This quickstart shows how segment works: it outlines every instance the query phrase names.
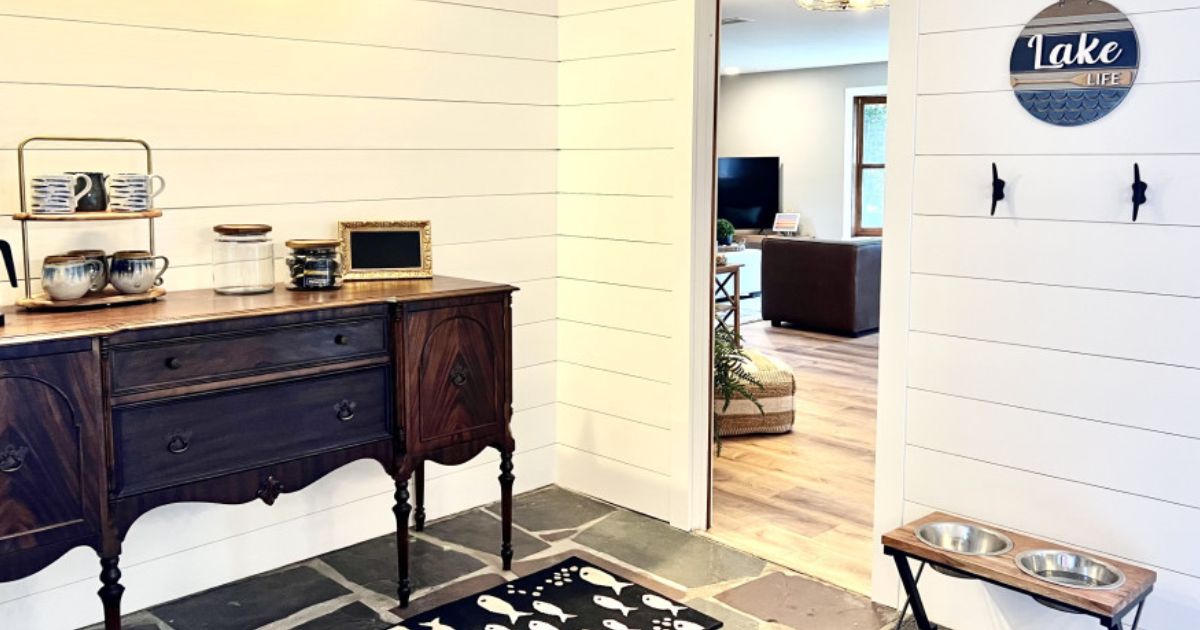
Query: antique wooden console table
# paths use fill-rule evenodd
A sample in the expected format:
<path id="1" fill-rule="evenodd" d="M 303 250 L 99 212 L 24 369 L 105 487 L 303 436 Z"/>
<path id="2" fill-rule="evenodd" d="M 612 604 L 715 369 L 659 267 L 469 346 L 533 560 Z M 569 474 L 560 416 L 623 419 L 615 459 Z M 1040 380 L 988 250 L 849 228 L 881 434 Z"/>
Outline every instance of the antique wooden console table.
<path id="1" fill-rule="evenodd" d="M 491 446 L 499 450 L 503 522 L 501 552 L 506 569 L 511 563 L 512 436 L 511 431 L 511 287 L 451 278 L 351 284 L 336 292 L 276 292 L 257 296 L 221 296 L 207 290 L 174 293 L 159 302 L 121 308 L 32 314 L 4 308 L 7 322 L 0 335 L 0 582 L 36 573 L 75 546 L 90 546 L 99 553 L 106 630 L 120 629 L 121 574 L 118 563 L 123 538 L 136 518 L 157 506 L 184 501 L 239 503 L 258 499 L 272 505 L 281 493 L 297 491 L 353 460 L 374 459 L 395 479 L 400 601 L 406 606 L 411 590 L 408 569 L 409 478 L 416 473 L 416 529 L 424 527 L 422 467 L 427 460 L 456 466 Z"/>

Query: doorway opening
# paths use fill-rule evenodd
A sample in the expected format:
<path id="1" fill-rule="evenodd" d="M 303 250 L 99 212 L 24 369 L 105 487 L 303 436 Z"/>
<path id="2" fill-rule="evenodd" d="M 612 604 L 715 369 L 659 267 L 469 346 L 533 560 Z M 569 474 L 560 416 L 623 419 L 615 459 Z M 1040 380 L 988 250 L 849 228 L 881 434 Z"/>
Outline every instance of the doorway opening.
<path id="1" fill-rule="evenodd" d="M 717 159 L 715 321 L 714 451 L 712 461 L 711 537 L 785 567 L 859 594 L 869 594 L 874 554 L 873 518 L 881 257 L 886 164 L 888 8 L 855 10 L 872 2 L 844 1 L 722 0 L 716 143 Z"/>

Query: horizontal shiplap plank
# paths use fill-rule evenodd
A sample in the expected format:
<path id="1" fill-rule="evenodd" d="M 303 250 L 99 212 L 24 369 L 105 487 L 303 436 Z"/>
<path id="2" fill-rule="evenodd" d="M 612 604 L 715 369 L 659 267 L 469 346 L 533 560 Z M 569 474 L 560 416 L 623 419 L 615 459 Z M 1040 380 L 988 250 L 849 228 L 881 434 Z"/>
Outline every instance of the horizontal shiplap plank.
<path id="1" fill-rule="evenodd" d="M 1059 479 L 910 446 L 907 450 L 906 500 L 1031 532 L 1073 545 L 1081 546 L 1123 558 L 1192 575 L 1200 574 L 1200 545 L 1178 544 L 1200 528 L 1200 510 L 1088 485 Z M 1120 466 L 1121 462 L 1106 461 L 1099 464 Z"/>
<path id="2" fill-rule="evenodd" d="M 668 455 L 671 449 L 669 430 L 619 417 L 560 403 L 556 406 L 557 436 L 558 443 L 583 451 L 615 460 L 667 476 L 670 471 L 670 460 Z"/>
<path id="3" fill-rule="evenodd" d="M 74 136 L 116 136 L 141 138 L 158 148 L 467 148 L 471 149 L 522 148 L 556 148 L 556 116 L 554 107 L 434 101 L 395 100 L 69 86 L 0 84 L 0 101 L 5 102 L 5 116 L 0 121 L 0 147 L 13 147 L 34 133 Z"/>
<path id="4" fill-rule="evenodd" d="M 917 158 L 914 179 L 914 213 L 921 215 L 949 215 L 981 218 L 990 215 L 991 163 L 997 163 L 1000 176 L 1007 181 L 1006 198 L 997 207 L 996 220 L 1013 218 L 1095 222 L 1131 223 L 1132 219 L 1130 186 L 1124 180 L 1133 181 L 1135 163 L 1140 164 L 1143 177 L 1151 181 L 1150 200 L 1140 210 L 1138 223 L 1200 226 L 1200 212 L 1195 211 L 1193 201 L 1200 198 L 1200 181 L 1192 175 L 1200 169 L 1200 156 L 1009 156 L 922 156 Z"/>
<path id="5" fill-rule="evenodd" d="M 927 35 L 921 38 L 918 63 L 918 90 L 920 94 L 959 92 L 993 91 L 1010 92 L 1009 55 L 996 53 L 1011 50 L 1023 26 L 1003 26 L 989 29 L 951 32 Z M 1132 15 L 1131 20 L 1141 36 L 1139 40 L 1142 59 L 1169 59 L 1172 63 L 1142 63 L 1137 78 L 1138 84 L 1200 80 L 1200 61 L 1190 52 L 1194 46 L 1193 35 L 1200 27 L 1200 8 L 1187 10 Z"/>
<path id="6" fill-rule="evenodd" d="M 534 238 L 459 244 L 434 247 L 434 273 L 493 282 L 506 282 L 553 277 L 555 262 L 555 240 L 552 236 Z"/>
<path id="7" fill-rule="evenodd" d="M 673 101 L 650 101 L 646 102 L 629 102 L 605 105 L 565 107 L 559 108 L 559 146 L 563 149 L 588 149 L 597 148 L 614 149 L 669 148 L 675 146 L 680 136 L 679 104 Z"/>
<path id="8" fill-rule="evenodd" d="M 1186 333 L 1200 320 L 1200 300 L 1131 293 L 1119 293 L 1048 286 L 929 276 L 913 276 L 911 284 L 911 330 L 1109 357 L 1144 361 L 1200 369 L 1200 336 Z"/>
<path id="9" fill-rule="evenodd" d="M 681 53 L 677 51 L 664 51 L 634 56 L 608 57 L 577 61 L 561 65 L 557 74 L 559 103 L 565 106 L 571 106 L 582 103 L 611 103 L 616 102 L 670 99 L 675 92 L 672 88 L 677 76 Z"/>
<path id="10" fill-rule="evenodd" d="M 1128 428 L 1065 416 L 914 390 L 909 393 L 907 439 L 911 445 L 1128 493 L 1200 508 L 1200 485 L 1194 483 L 1197 464 L 1200 460 L 1200 440 Z M 1095 462 L 1154 462 L 1153 466 L 1082 465 L 1068 453 L 1078 453 Z"/>
<path id="11" fill-rule="evenodd" d="M 668 245 L 574 237 L 559 237 L 558 275 L 563 278 L 581 280 L 653 289 L 669 290 L 672 285 L 670 270 L 662 261 L 670 254 L 673 248 Z"/>
<path id="12" fill-rule="evenodd" d="M 1003 2 L 990 2 L 985 5 L 961 0 L 920 0 L 920 29 L 922 33 L 957 30 L 979 29 L 1000 26 L 1025 25 L 1049 5 L 1048 0 L 1007 0 Z M 1197 3 L 1193 0 L 1139 0 L 1117 4 L 1119 8 L 1132 16 L 1157 11 L 1194 8 Z"/>
<path id="13" fill-rule="evenodd" d="M 557 367 L 558 400 L 562 403 L 669 429 L 671 416 L 670 397 L 670 385 L 663 383 L 573 363 L 560 362 Z"/>
<path id="14" fill-rule="evenodd" d="M 613 196 L 598 195 L 561 195 L 557 198 L 558 210 L 558 230 L 561 235 L 592 237 L 608 239 L 665 243 L 672 243 L 677 236 L 680 223 L 685 215 L 685 208 L 673 199 L 660 197 Z"/>
<path id="15" fill-rule="evenodd" d="M 560 192 L 567 194 L 587 194 L 617 196 L 646 196 L 669 198 L 681 184 L 677 161 L 682 152 L 658 149 L 633 149 L 629 150 L 594 150 L 564 151 L 559 154 L 557 167 Z"/>
<path id="16" fill-rule="evenodd" d="M 554 104 L 556 96 L 555 64 L 504 58 L 441 54 L 424 51 L 335 45 L 303 41 L 126 27 L 71 21 L 26 19 L 0 16 L 0 57 L 14 59 L 49 42 L 69 41 L 73 45 L 56 48 L 56 54 L 40 56 L 37 63 L 5 65 L 0 71 L 0 82 L 126 86 L 176 89 L 351 96 L 366 98 L 406 98 Z"/>
<path id="17" fill-rule="evenodd" d="M 671 293 L 661 291 L 564 279 L 559 280 L 558 291 L 558 317 L 566 320 L 650 333 L 661 336 L 670 336 L 672 332 L 670 315 L 673 297 Z"/>
<path id="18" fill-rule="evenodd" d="M 1200 105 L 1200 92 L 1191 83 L 1136 84 L 1121 106 L 1107 116 L 1083 128 L 1057 126 L 1041 122 L 1028 114 L 1010 91 L 919 96 L 917 111 L 917 154 L 986 155 L 1123 154 L 1162 153 L 1187 154 L 1200 152 L 1200 126 L 1181 124 L 1149 124 L 1145 121 L 1185 121 Z"/>
<path id="19" fill-rule="evenodd" d="M 670 478 L 635 466 L 559 444 L 557 448 L 557 484 L 565 488 L 593 496 L 641 513 L 664 520 L 670 518 Z"/>
<path id="20" fill-rule="evenodd" d="M 374 0 L 344 0 L 336 3 L 311 1 L 289 2 L 285 4 L 246 2 L 242 0 L 210 0 L 200 3 L 183 0 L 109 0 L 85 4 L 70 0 L 40 0 L 35 4 L 20 0 L 4 0 L 0 2 L 0 12 L 7 14 L 162 28 L 324 41 L 369 46 L 403 47 L 475 54 L 523 57 L 548 60 L 557 59 L 557 38 L 553 20 L 539 15 L 482 9 L 461 3 L 404 0 L 381 2 Z M 544 9 L 544 0 L 536 0 L 531 10 Z"/>
<path id="21" fill-rule="evenodd" d="M 672 344 L 668 338 L 642 333 L 575 322 L 558 320 L 558 360 L 660 382 L 669 382 L 671 374 L 669 361 L 672 355 Z"/>
<path id="22" fill-rule="evenodd" d="M 1178 272 L 1200 267 L 1200 250 L 1194 246 L 1199 233 L 1196 229 L 1134 224 L 1102 224 L 1035 221 L 996 221 L 986 217 L 974 218 L 920 216 L 914 218 L 912 232 L 912 271 L 918 273 L 939 274 L 1024 282 L 1186 296 L 1200 296 L 1200 274 Z"/>
<path id="23" fill-rule="evenodd" d="M 1034 410 L 1039 410 L 1118 425 L 1200 439 L 1200 424 L 1195 421 L 1193 410 L 1200 408 L 1200 371 L 1169 366 L 913 332 L 910 337 L 908 382 L 910 387 Z"/>
<path id="24" fill-rule="evenodd" d="M 563 61 L 636 53 L 677 47 L 676 30 L 665 26 L 677 23 L 684 15 L 681 9 L 682 0 L 674 0 L 669 2 L 635 4 L 631 2 L 591 2 L 571 7 L 560 7 L 563 14 L 572 16 L 559 20 L 559 55 Z M 611 7 L 625 7 L 618 10 L 600 10 Z M 573 15 L 584 11 L 592 11 L 582 15 Z"/>
<path id="25" fill-rule="evenodd" d="M 555 318 L 557 313 L 557 289 L 558 281 L 553 278 L 514 282 L 518 290 L 513 296 L 513 321 L 514 325 L 551 320 Z"/>
<path id="26" fill-rule="evenodd" d="M 552 364 L 541 364 L 513 371 L 513 406 L 515 411 L 520 411 L 554 404 L 556 395 L 556 366 Z"/>
<path id="27" fill-rule="evenodd" d="M 514 369 L 535 365 L 553 363 L 556 357 L 555 352 L 557 334 L 556 321 L 546 321 L 514 326 L 512 334 L 512 357 Z"/>
<path id="28" fill-rule="evenodd" d="M 979 581 L 950 578 L 929 570 L 921 580 L 921 593 L 931 620 L 943 627 L 977 630 L 1023 630 L 1027 629 L 1092 630 L 1096 627 L 1096 619 L 1079 615 L 1067 615 L 1040 605 L 1026 595 L 992 586 Z M 1196 593 L 1200 593 L 1200 578 L 1158 568 L 1158 580 L 1145 608 L 1140 628 L 1148 630 L 1186 630 L 1200 614 Z M 910 523 L 934 511 L 950 511 L 910 502 L 905 504 L 903 520 Z M 1010 530 L 1021 530 L 1006 521 L 998 521 L 997 525 Z M 1028 535 L 1039 536 L 1036 532 L 1023 531 Z"/>

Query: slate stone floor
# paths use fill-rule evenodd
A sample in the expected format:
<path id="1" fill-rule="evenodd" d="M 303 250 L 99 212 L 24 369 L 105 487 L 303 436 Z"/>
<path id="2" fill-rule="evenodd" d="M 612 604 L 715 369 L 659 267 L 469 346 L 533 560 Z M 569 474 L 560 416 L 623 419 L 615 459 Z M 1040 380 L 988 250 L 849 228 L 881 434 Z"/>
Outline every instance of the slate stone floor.
<path id="1" fill-rule="evenodd" d="M 414 533 L 412 570 L 415 590 L 412 605 L 404 612 L 395 608 L 395 536 L 387 536 L 127 616 L 124 630 L 389 630 L 408 616 L 549 566 L 572 554 L 614 571 L 724 621 L 728 630 L 795 628 L 819 630 L 890 630 L 895 623 L 896 611 L 875 605 L 859 596 L 815 581 L 705 538 L 680 532 L 656 520 L 551 486 L 519 496 L 514 507 L 514 543 L 516 558 L 512 574 L 503 573 L 497 553 L 500 529 L 498 504 L 431 522 L 423 533 Z"/>

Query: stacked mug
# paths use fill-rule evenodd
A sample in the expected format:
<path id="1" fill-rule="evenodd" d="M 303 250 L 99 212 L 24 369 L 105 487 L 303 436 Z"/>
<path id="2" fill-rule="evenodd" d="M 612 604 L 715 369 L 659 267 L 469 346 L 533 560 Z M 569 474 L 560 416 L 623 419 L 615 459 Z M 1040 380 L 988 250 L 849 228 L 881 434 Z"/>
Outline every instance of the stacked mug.
<path id="1" fill-rule="evenodd" d="M 36 176 L 31 181 L 32 197 L 30 207 L 31 211 L 38 214 L 66 214 L 75 212 L 79 200 L 90 192 L 93 185 L 91 179 L 81 173 L 73 174 L 59 174 Z"/>
<path id="2" fill-rule="evenodd" d="M 132 173 L 120 173 L 109 175 L 105 180 L 105 187 L 107 191 L 108 209 L 115 212 L 141 212 L 150 210 L 153 206 L 153 201 L 165 188 L 165 181 L 161 176 Z"/>
<path id="3" fill-rule="evenodd" d="M 162 277 L 169 265 L 167 258 L 142 250 L 119 251 L 107 257 L 102 250 L 76 250 L 64 255 L 53 255 L 45 258 L 42 270 L 42 285 L 45 292 L 53 301 L 77 300 L 89 294 L 98 295 L 110 282 L 118 294 L 132 295 L 146 293 L 154 287 L 162 284 Z"/>

